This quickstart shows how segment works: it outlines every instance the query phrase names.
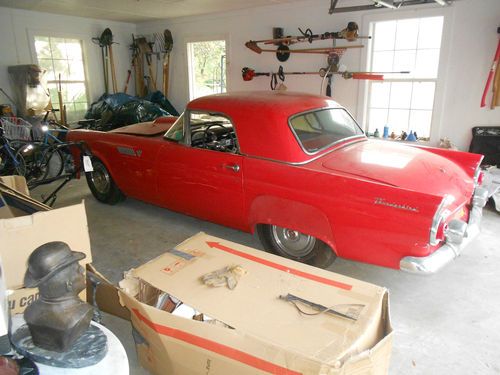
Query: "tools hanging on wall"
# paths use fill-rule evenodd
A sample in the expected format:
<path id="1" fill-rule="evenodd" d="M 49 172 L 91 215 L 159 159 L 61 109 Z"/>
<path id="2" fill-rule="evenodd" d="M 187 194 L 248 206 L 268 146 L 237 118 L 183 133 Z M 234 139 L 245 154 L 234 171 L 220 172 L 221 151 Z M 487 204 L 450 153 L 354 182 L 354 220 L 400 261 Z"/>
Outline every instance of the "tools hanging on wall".
<path id="1" fill-rule="evenodd" d="M 285 72 L 282 66 L 280 66 L 277 72 L 257 72 L 253 69 L 245 66 L 242 70 L 242 76 L 244 81 L 251 81 L 255 77 L 266 76 L 271 77 L 271 81 L 270 85 L 272 90 L 276 90 L 277 80 L 284 81 L 286 75 L 316 75 L 322 77 L 335 75 L 339 75 L 346 79 L 373 80 L 383 80 L 384 78 L 383 74 L 372 72 L 360 72 L 338 71 L 334 71 L 333 69 L 325 68 L 321 68 L 319 71 L 313 72 L 298 71 L 294 72 Z"/>
<path id="2" fill-rule="evenodd" d="M 100 36 L 92 39 L 93 42 L 101 47 L 101 51 L 103 68 L 104 82 L 105 90 L 105 94 L 109 94 L 109 68 L 111 71 L 111 79 L 112 83 L 113 93 L 118 93 L 117 84 L 116 73 L 115 68 L 112 44 L 117 44 L 113 40 L 113 35 L 110 29 L 106 28 Z"/>
<path id="3" fill-rule="evenodd" d="M 157 91 L 157 79 L 158 75 L 157 69 L 161 58 L 162 60 L 162 88 L 165 98 L 168 92 L 170 60 L 170 56 L 173 46 L 173 39 L 170 31 L 167 29 L 162 33 L 154 33 L 151 37 L 149 42 L 147 37 L 143 36 L 136 37 L 132 34 L 133 42 L 131 46 L 132 52 L 132 66 L 135 75 L 136 89 L 136 96 L 143 97 L 150 92 Z M 153 63 L 153 56 L 156 56 L 156 63 Z M 147 67 L 147 71 L 145 71 L 145 64 Z"/>
<path id="4" fill-rule="evenodd" d="M 343 39 L 352 42 L 362 38 L 369 39 L 369 36 L 358 36 L 358 30 L 359 28 L 356 22 L 349 22 L 346 28 L 337 32 L 327 32 L 320 34 L 313 34 L 310 28 L 309 28 L 304 31 L 299 28 L 298 29 L 301 35 L 295 36 L 279 37 L 271 39 L 253 41 L 253 39 L 245 43 L 246 47 L 257 53 L 268 52 L 275 52 L 279 61 L 287 61 L 291 53 L 324 53 L 328 54 L 340 47 L 325 48 L 303 49 L 290 50 L 289 46 L 297 43 L 306 42 L 310 43 L 321 40 L 336 40 Z M 276 45 L 279 47 L 275 50 L 263 48 L 257 45 L 261 43 L 267 45 Z M 275 28 L 274 36 L 280 35 L 282 32 L 280 28 Z M 345 46 L 340 48 L 361 48 L 364 46 Z"/>
<path id="5" fill-rule="evenodd" d="M 490 87 L 493 81 L 492 92 L 492 96 L 490 108 L 493 109 L 497 106 L 500 106 L 500 71 L 499 67 L 500 61 L 500 38 L 498 41 L 496 52 L 491 66 L 483 93 L 481 101 L 481 107 L 486 107 L 486 99 Z M 498 27 L 496 32 L 500 35 L 500 27 Z"/>

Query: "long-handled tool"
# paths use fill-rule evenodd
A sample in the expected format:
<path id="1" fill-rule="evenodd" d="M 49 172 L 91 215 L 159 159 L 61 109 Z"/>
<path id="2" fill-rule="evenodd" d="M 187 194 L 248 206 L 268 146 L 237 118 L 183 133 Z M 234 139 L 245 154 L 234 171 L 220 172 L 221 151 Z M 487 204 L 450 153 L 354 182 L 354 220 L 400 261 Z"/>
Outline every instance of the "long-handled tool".
<path id="1" fill-rule="evenodd" d="M 341 71 L 343 72 L 335 71 L 328 71 L 327 69 L 323 68 L 318 71 L 314 72 L 287 72 L 283 71 L 283 67 L 281 65 L 276 73 L 270 72 L 257 72 L 253 69 L 246 67 L 242 68 L 242 76 L 244 81 L 251 81 L 254 77 L 265 76 L 271 77 L 274 73 L 279 77 L 283 77 L 286 75 L 318 75 L 322 77 L 326 76 L 335 75 L 340 75 L 346 79 L 378 80 L 383 80 L 384 77 L 383 74 L 376 72 L 357 72 Z M 405 73 L 403 72 L 396 72 L 399 73 Z M 389 73 L 395 73 L 394 71 Z"/>
<path id="2" fill-rule="evenodd" d="M 130 80 L 132 71 L 129 69 L 127 72 L 127 76 L 124 87 L 123 93 L 127 94 L 128 87 Z"/>
<path id="3" fill-rule="evenodd" d="M 65 106 L 63 103 L 62 89 L 62 85 L 61 74 L 59 74 L 57 86 L 57 90 L 58 96 L 59 105 L 61 121 L 62 125 L 66 126 L 66 115 Z"/>
<path id="4" fill-rule="evenodd" d="M 483 93 L 481 101 L 481 107 L 486 107 L 486 99 L 490 85 L 494 78 L 493 87 L 493 95 L 491 103 L 491 109 L 494 109 L 495 106 L 500 105 L 499 101 L 500 79 L 499 67 L 500 61 L 500 39 L 499 39 L 495 55 L 492 64 Z M 497 32 L 500 36 L 500 27 L 498 27 Z"/>
<path id="5" fill-rule="evenodd" d="M 112 31 L 107 27 L 100 36 L 96 38 L 92 38 L 92 41 L 100 46 L 102 55 L 103 65 L 104 78 L 105 92 L 107 94 L 109 90 L 109 83 L 108 60 L 111 72 L 111 77 L 113 90 L 114 94 L 118 92 L 113 52 L 112 50 L 113 38 Z"/>
<path id="6" fill-rule="evenodd" d="M 140 37 L 135 39 L 135 41 L 137 45 L 140 52 L 141 57 L 145 57 L 146 58 L 146 62 L 148 66 L 149 75 L 150 79 L 150 83 L 152 87 L 152 89 L 156 91 L 156 79 L 152 66 L 152 57 L 151 59 L 153 52 L 151 46 L 147 41 L 145 37 Z"/>
<path id="7" fill-rule="evenodd" d="M 286 44 L 288 45 L 300 42 L 307 42 L 311 43 L 318 40 L 339 39 L 344 39 L 351 42 L 361 38 L 368 39 L 372 37 L 368 36 L 362 36 L 358 35 L 358 30 L 359 28 L 356 22 L 349 22 L 346 28 L 338 32 L 327 32 L 320 34 L 313 34 L 310 28 L 303 32 L 300 28 L 298 29 L 301 35 L 295 36 L 290 36 L 279 38 L 259 40 L 255 41 L 251 40 L 244 44 L 248 47 L 247 43 L 252 43 L 259 44 L 257 43 L 270 44 Z"/>
<path id="8" fill-rule="evenodd" d="M 113 92 L 116 93 L 118 92 L 117 85 L 116 73 L 115 68 L 113 53 L 112 45 L 111 43 L 108 47 L 109 51 L 110 64 L 111 76 L 112 80 Z"/>
<path id="9" fill-rule="evenodd" d="M 143 57 L 140 50 L 138 46 L 137 40 L 132 33 L 132 40 L 133 42 L 131 46 L 132 52 L 132 65 L 134 70 L 136 95 L 139 97 L 143 97 L 146 93 L 146 88 L 144 79 L 143 66 Z"/>
<path id="10" fill-rule="evenodd" d="M 164 32 L 164 49 L 163 72 L 163 93 L 165 97 L 168 97 L 169 80 L 170 66 L 170 54 L 173 48 L 173 38 L 170 30 L 166 29 Z"/>
<path id="11" fill-rule="evenodd" d="M 498 66 L 500 59 L 500 39 L 499 39 L 495 55 L 488 76 L 481 100 L 481 107 L 485 107 L 486 105 L 486 99 L 488 92 L 489 88 L 497 70 L 498 70 Z M 499 27 L 496 31 L 500 33 L 500 28 Z M 492 106 L 494 106 L 493 104 L 497 104 L 492 101 Z M 495 97 L 495 92 L 494 95 Z"/>

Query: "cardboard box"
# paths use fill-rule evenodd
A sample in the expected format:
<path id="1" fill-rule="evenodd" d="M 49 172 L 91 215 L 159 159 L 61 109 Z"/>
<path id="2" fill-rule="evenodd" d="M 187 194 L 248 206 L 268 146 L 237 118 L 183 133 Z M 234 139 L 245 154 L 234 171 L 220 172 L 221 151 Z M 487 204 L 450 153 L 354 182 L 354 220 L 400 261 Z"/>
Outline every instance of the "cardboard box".
<path id="1" fill-rule="evenodd" d="M 136 269 L 130 270 L 120 284 L 120 300 L 131 312 L 131 320 L 135 330 L 136 348 L 142 366 L 155 374 L 239 374 L 316 374 L 320 375 L 349 374 L 387 374 L 392 346 L 392 335 L 387 289 L 289 260 L 201 233 L 192 237 L 166 253 Z M 201 280 L 202 275 L 230 266 L 239 266 L 247 273 L 241 276 L 235 288 L 206 286 Z M 307 305 L 288 302 L 278 297 L 290 294 L 358 318 L 353 320 L 313 309 Z M 186 314 L 176 314 L 181 308 L 155 308 L 166 294 L 190 307 L 197 320 Z"/>
<path id="2" fill-rule="evenodd" d="M 3 267 L 5 280 L 7 288 L 13 291 L 9 298 L 9 305 L 11 314 L 22 313 L 26 307 L 38 297 L 38 289 L 23 289 L 24 276 L 29 256 L 34 249 L 43 244 L 52 241 L 62 241 L 67 243 L 72 250 L 84 252 L 87 256 L 79 263 L 84 266 L 92 261 L 85 208 L 83 203 L 58 209 L 53 209 L 36 201 L 31 198 L 0 183 L 0 236 L 1 240 L 0 255 Z M 80 295 L 81 299 L 86 300 L 85 289 Z"/>

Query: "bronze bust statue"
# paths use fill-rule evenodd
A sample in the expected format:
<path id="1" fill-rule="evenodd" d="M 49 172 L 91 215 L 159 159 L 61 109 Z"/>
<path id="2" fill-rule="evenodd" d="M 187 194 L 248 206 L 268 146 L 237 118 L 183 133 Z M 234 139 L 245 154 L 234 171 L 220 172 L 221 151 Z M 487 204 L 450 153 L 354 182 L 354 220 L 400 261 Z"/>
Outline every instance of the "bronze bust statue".
<path id="1" fill-rule="evenodd" d="M 72 345 L 89 327 L 93 312 L 92 307 L 80 299 L 77 294 L 86 287 L 83 267 L 77 262 L 85 258 L 85 254 L 71 250 L 66 243 L 57 241 L 44 244 L 35 249 L 28 259 L 28 268 L 24 280 L 25 287 L 38 287 L 40 297 L 25 310 L 24 317 L 35 345 L 41 348 L 58 352 L 67 351 Z"/>

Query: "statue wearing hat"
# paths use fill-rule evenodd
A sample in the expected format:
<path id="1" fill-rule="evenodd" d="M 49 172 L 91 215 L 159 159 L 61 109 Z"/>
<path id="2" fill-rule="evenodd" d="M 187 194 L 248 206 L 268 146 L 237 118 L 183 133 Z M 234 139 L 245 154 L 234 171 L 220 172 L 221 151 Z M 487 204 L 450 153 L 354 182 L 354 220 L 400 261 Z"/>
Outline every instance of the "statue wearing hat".
<path id="1" fill-rule="evenodd" d="M 85 258 L 85 254 L 71 250 L 65 242 L 50 242 L 36 248 L 28 259 L 28 267 L 24 281 L 25 287 L 38 287 L 40 297 L 25 310 L 24 316 L 35 345 L 41 348 L 58 352 L 67 351 L 72 345 L 89 327 L 93 312 L 92 307 L 77 296 L 86 286 L 85 282 L 84 269 L 78 262 Z"/>

